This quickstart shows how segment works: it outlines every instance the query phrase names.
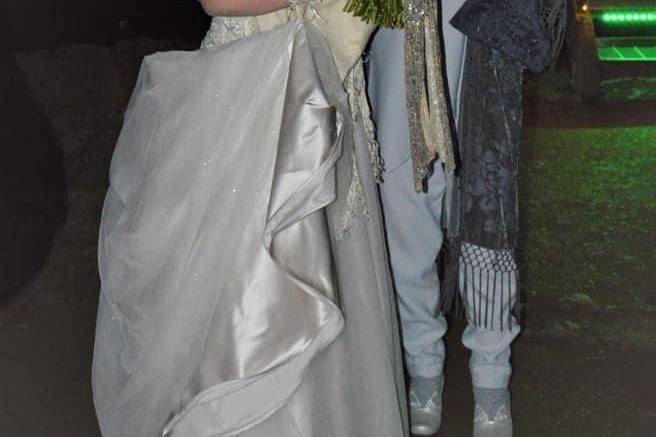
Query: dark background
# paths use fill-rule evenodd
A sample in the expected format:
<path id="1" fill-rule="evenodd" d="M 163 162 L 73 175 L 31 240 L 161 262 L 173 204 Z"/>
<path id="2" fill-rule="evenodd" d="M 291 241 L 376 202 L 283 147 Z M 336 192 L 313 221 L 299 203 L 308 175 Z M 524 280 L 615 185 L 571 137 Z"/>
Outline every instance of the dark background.
<path id="1" fill-rule="evenodd" d="M 2 202 L 0 210 L 0 306 L 36 277 L 44 268 L 59 228 L 67 219 L 72 194 L 78 189 L 104 188 L 113 145 L 140 61 L 145 54 L 173 48 L 190 49 L 198 46 L 210 20 L 196 0 L 119 0 L 97 1 L 73 0 L 48 1 L 38 0 L 3 0 L 0 4 L 0 191 Z M 94 215 L 98 213 L 98 205 L 88 205 Z"/>
<path id="2" fill-rule="evenodd" d="M 10 38 L 3 38 L 2 43 L 9 44 L 10 48 L 25 50 L 48 48 L 73 43 L 109 44 L 119 40 L 138 36 L 155 38 L 198 39 L 206 28 L 208 18 L 203 12 L 197 0 L 108 0 L 104 1 L 82 0 L 1 0 L 0 13 L 6 27 L 1 31 L 7 33 Z"/>
<path id="3" fill-rule="evenodd" d="M 96 263 L 98 228 L 110 160 L 142 56 L 158 51 L 196 48 L 210 21 L 196 0 L 0 0 L 0 437 L 99 437 L 90 387 L 92 354 L 99 285 Z M 525 122 L 520 195 L 524 285 L 529 297 L 526 330 L 514 346 L 513 411 L 517 437 L 653 437 L 656 424 L 656 322 L 656 118 L 656 72 L 624 63 L 621 74 L 604 84 L 605 96 L 592 104 L 580 100 L 570 88 L 567 58 L 558 67 L 538 77 L 528 77 L 525 83 Z M 449 334 L 444 419 L 440 437 L 471 436 L 472 398 L 467 366 L 468 354 L 459 343 L 462 323 L 456 323 Z"/>

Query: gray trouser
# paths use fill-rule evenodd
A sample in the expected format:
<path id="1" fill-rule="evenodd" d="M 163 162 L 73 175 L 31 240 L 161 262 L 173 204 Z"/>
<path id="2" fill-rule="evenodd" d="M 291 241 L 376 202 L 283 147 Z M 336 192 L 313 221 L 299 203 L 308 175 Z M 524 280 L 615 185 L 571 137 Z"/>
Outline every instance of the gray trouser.
<path id="1" fill-rule="evenodd" d="M 380 188 L 394 280 L 397 292 L 407 366 L 410 376 L 434 377 L 442 373 L 445 356 L 443 338 L 448 323 L 439 311 L 439 283 L 436 260 L 443 242 L 442 217 L 446 188 L 450 181 L 441 163 L 437 162 L 432 177 L 428 180 L 428 193 L 415 193 L 409 145 L 404 79 L 404 35 L 402 30 L 380 29 L 374 38 L 370 52 L 369 79 L 369 94 L 386 171 Z M 511 374 L 510 357 L 510 344 L 519 332 L 519 326 L 514 321 L 510 330 L 484 329 L 470 324 L 463 333 L 462 343 L 472 351 L 470 366 L 474 386 L 490 388 L 502 388 L 507 386 Z M 446 68 L 452 106 L 457 109 L 458 94 L 465 44 L 464 36 L 447 23 L 465 0 L 442 0 L 443 10 Z M 461 284 L 465 272 L 461 271 Z M 468 283 L 476 285 L 469 277 Z"/>

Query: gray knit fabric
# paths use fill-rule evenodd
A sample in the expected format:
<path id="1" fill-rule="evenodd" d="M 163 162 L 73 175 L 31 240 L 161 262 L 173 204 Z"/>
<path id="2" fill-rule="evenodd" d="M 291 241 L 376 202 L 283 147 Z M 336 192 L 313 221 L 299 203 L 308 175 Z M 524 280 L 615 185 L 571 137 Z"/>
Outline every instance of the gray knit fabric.
<path id="1" fill-rule="evenodd" d="M 437 404 L 440 404 L 443 387 L 443 376 L 429 378 L 417 377 L 411 379 L 410 384 L 410 389 L 415 395 L 420 404 L 423 406 L 437 393 L 436 399 L 433 401 Z"/>
<path id="2" fill-rule="evenodd" d="M 509 390 L 505 388 L 498 389 L 494 389 L 475 387 L 473 389 L 475 403 L 484 411 L 491 420 L 493 420 L 500 408 L 504 405 L 508 406 L 508 411 L 510 411 L 510 394 Z"/>

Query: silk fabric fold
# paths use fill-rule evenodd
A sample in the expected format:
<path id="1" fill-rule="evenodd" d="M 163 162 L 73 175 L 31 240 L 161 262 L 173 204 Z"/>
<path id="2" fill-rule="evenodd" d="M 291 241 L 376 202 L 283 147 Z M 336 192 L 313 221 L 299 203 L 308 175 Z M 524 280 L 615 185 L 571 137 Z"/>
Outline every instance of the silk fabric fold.
<path id="1" fill-rule="evenodd" d="M 336 199 L 340 185 L 335 175 L 345 142 L 353 146 L 353 128 L 340 79 L 328 46 L 316 29 L 301 20 L 212 50 L 161 53 L 145 58 L 109 171 L 111 184 L 104 206 L 100 236 L 99 263 L 102 284 L 94 359 L 93 385 L 96 408 L 104 437 L 155 437 L 254 436 L 267 430 L 278 435 L 346 436 L 370 426 L 367 419 L 354 424 L 349 414 L 324 425 L 325 418 L 341 416 L 335 411 L 302 411 L 303 406 L 321 409 L 314 387 L 326 386 L 324 403 L 348 410 L 348 399 L 340 399 L 366 364 L 382 366 L 371 383 L 378 384 L 374 408 L 386 408 L 391 417 L 378 426 L 394 437 L 405 434 L 398 341 L 385 258 L 375 254 L 362 261 L 365 271 L 345 269 L 334 233 L 335 224 L 327 207 Z M 344 301 L 363 300 L 378 299 L 373 308 L 354 307 L 353 314 L 381 328 L 378 332 L 345 333 L 336 343 L 363 342 L 366 334 L 379 350 L 348 356 L 326 353 L 316 357 L 344 331 Z M 384 248 L 377 216 L 372 239 L 359 237 L 348 245 L 359 244 L 367 255 Z M 328 377 L 336 369 L 355 373 Z M 358 343 L 340 345 L 355 351 Z M 365 223 L 356 234 L 373 226 Z M 362 390 L 370 398 L 371 387 Z M 346 292 L 364 295 L 342 296 Z"/>

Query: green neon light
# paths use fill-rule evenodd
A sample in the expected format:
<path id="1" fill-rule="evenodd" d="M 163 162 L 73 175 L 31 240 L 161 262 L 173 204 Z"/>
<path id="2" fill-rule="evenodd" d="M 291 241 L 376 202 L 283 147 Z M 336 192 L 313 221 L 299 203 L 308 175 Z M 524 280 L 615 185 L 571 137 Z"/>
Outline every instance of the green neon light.
<path id="1" fill-rule="evenodd" d="M 656 10 L 636 10 L 630 11 L 615 12 L 605 12 L 600 15 L 600 18 L 602 22 L 610 24 L 641 25 L 656 25 Z"/>
<path id="2" fill-rule="evenodd" d="M 608 47 L 599 47 L 598 50 L 599 59 L 608 62 L 656 62 L 656 47 L 643 47 L 635 46 L 625 47 L 612 46 Z"/>

